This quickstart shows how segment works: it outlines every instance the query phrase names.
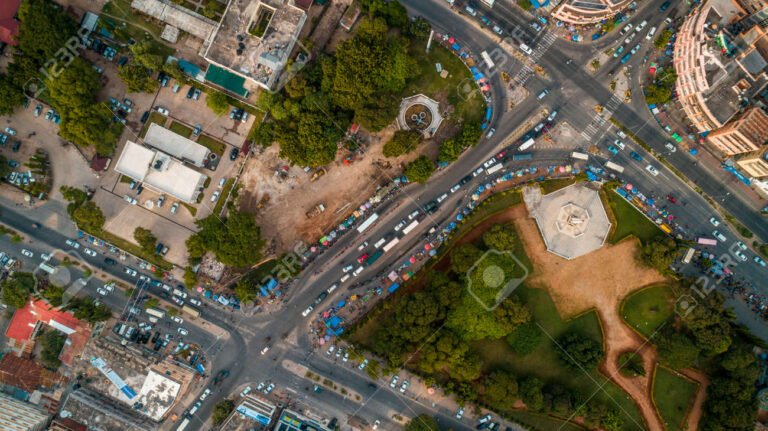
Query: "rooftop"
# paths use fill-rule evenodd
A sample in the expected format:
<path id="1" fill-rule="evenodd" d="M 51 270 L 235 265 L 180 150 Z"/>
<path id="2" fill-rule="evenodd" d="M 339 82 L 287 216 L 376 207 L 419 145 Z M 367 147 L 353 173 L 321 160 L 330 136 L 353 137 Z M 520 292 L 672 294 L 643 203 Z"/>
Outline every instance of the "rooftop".
<path id="1" fill-rule="evenodd" d="M 207 148 L 195 142 L 157 124 L 151 123 L 144 138 L 144 144 L 155 148 L 179 160 L 184 161 L 199 167 L 203 167 L 205 161 L 208 157 L 211 151 Z"/>
<path id="2" fill-rule="evenodd" d="M 162 193 L 166 193 L 185 202 L 194 202 L 197 198 L 199 191 L 205 181 L 207 176 L 190 168 L 167 154 L 143 146 L 128 140 L 115 166 L 116 171 L 144 184 Z"/>
<path id="3" fill-rule="evenodd" d="M 19 28 L 19 22 L 14 19 L 15 16 L 21 3 L 21 0 L 4 0 L 0 2 L 0 42 L 12 45 L 17 45 L 15 38 L 18 34 Z"/>
<path id="4" fill-rule="evenodd" d="M 589 187 L 588 183 L 580 182 L 543 196 L 538 187 L 527 187 L 524 192 L 526 204 L 531 215 L 535 218 L 548 250 L 557 255 L 569 260 L 586 254 L 602 247 L 610 230 L 611 224 L 608 218 L 597 190 Z"/>
<path id="5" fill-rule="evenodd" d="M 87 388 L 82 387 L 69 394 L 60 412 L 86 425 L 91 429 L 122 431 L 128 430 L 133 431 L 153 431 L 158 428 L 150 419 L 140 415 L 129 407 L 110 398 Z"/>
<path id="6" fill-rule="evenodd" d="M 158 421 L 162 419 L 169 408 L 173 405 L 180 390 L 181 384 L 155 371 L 150 369 L 139 394 L 138 402 L 142 403 L 146 409 L 143 413 L 154 420 Z"/>
<path id="7" fill-rule="evenodd" d="M 132 0 L 131 7 L 138 10 L 143 13 L 203 40 L 208 40 L 216 26 L 216 22 L 168 0 Z"/>
<path id="8" fill-rule="evenodd" d="M 11 354 L 6 354 L 0 361 L 0 383 L 18 388 L 30 393 L 42 386 L 42 387 L 51 388 L 65 378 L 55 372 L 45 369 L 32 360 L 19 357 Z"/>
<path id="9" fill-rule="evenodd" d="M 54 309 L 43 300 L 29 301 L 24 308 L 16 310 L 6 332 L 8 338 L 21 341 L 29 340 L 34 335 L 39 321 L 67 335 L 67 341 L 61 352 L 59 359 L 66 365 L 71 366 L 75 357 L 79 355 L 90 337 L 91 331 L 87 323 L 80 321 L 70 313 Z"/>
<path id="10" fill-rule="evenodd" d="M 227 9 L 204 55 L 207 60 L 252 80 L 262 87 L 273 88 L 285 65 L 303 24 L 306 19 L 306 12 L 282 0 L 231 0 Z"/>

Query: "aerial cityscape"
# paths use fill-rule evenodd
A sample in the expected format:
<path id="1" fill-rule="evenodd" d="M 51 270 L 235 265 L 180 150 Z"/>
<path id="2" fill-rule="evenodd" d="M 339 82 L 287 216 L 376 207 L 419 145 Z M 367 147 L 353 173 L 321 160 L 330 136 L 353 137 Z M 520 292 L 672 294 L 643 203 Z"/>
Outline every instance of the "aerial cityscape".
<path id="1" fill-rule="evenodd" d="M 768 0 L 0 0 L 0 431 L 352 431 L 550 431 L 742 431 L 768 428 Z"/>

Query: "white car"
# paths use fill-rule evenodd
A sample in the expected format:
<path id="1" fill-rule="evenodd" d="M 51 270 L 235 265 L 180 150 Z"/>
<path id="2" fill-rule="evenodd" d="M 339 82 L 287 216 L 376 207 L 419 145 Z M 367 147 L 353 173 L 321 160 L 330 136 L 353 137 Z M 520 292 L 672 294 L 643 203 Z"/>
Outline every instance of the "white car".
<path id="1" fill-rule="evenodd" d="M 252 388 L 251 386 L 247 386 L 241 393 L 240 396 L 243 397 L 247 395 L 247 394 L 251 392 Z"/>
<path id="2" fill-rule="evenodd" d="M 755 256 L 753 259 L 754 262 L 758 264 L 762 267 L 766 267 L 766 263 L 763 259 L 758 256 Z"/>
<path id="3" fill-rule="evenodd" d="M 360 244 L 357 248 L 358 251 L 362 251 L 363 249 L 369 245 L 369 243 L 368 241 L 364 241 L 364 242 Z"/>
<path id="4" fill-rule="evenodd" d="M 211 202 L 216 202 L 218 200 L 220 193 L 218 190 L 214 192 L 211 198 Z"/>
<path id="5" fill-rule="evenodd" d="M 168 109 L 159 106 L 155 108 L 157 112 L 168 117 L 169 113 Z"/>
<path id="6" fill-rule="evenodd" d="M 455 416 L 457 420 L 458 419 L 462 419 L 464 412 L 464 408 L 462 407 L 460 407 Z"/>
<path id="7" fill-rule="evenodd" d="M 495 157 L 486 161 L 483 165 L 484 168 L 488 168 L 494 165 L 497 161 Z"/>
<path id="8" fill-rule="evenodd" d="M 665 145 L 665 148 L 672 153 L 676 152 L 677 150 L 676 146 L 672 143 L 671 142 L 667 142 Z"/>
<path id="9" fill-rule="evenodd" d="M 486 135 L 486 139 L 490 139 L 495 133 L 496 129 L 492 127 Z"/>
<path id="10" fill-rule="evenodd" d="M 614 145 L 620 149 L 623 150 L 627 147 L 625 145 L 620 139 L 619 141 L 618 139 L 614 141 Z"/>
<path id="11" fill-rule="evenodd" d="M 184 319 L 178 316 L 173 316 L 172 319 L 175 323 L 179 324 L 183 324 L 184 320 Z"/>
<path id="12" fill-rule="evenodd" d="M 419 213 L 420 213 L 418 209 L 408 215 L 408 219 L 411 220 L 415 219 L 414 218 L 418 217 Z"/>
<path id="13" fill-rule="evenodd" d="M 390 383 L 390 387 L 393 388 L 395 388 L 397 385 L 399 378 L 396 374 L 392 379 Z"/>
<path id="14" fill-rule="evenodd" d="M 41 253 L 41 258 L 43 261 L 47 261 L 51 259 L 52 255 L 53 254 L 47 254 L 43 253 L 42 255 Z"/>
<path id="15" fill-rule="evenodd" d="M 442 202 L 446 199 L 447 199 L 448 195 L 447 193 L 444 193 L 436 199 L 437 203 L 441 203 Z"/>
<path id="16" fill-rule="evenodd" d="M 747 256 L 742 252 L 738 250 L 733 253 L 742 261 L 745 262 L 747 261 Z"/>
<path id="17" fill-rule="evenodd" d="M 200 401 L 204 401 L 211 393 L 211 389 L 207 388 L 206 389 L 201 395 L 199 398 Z"/>
<path id="18" fill-rule="evenodd" d="M 747 249 L 747 247 L 743 242 L 739 241 L 737 242 L 736 243 L 737 247 L 743 251 L 746 251 Z"/>
<path id="19" fill-rule="evenodd" d="M 224 177 L 225 178 L 221 178 L 218 185 L 219 188 L 223 187 L 226 182 L 227 179 Z"/>
<path id="20" fill-rule="evenodd" d="M 104 296 L 108 295 L 109 292 L 101 288 L 97 288 L 96 290 L 98 294 Z"/>
<path id="21" fill-rule="evenodd" d="M 555 119 L 558 113 L 558 111 L 557 110 L 553 110 L 549 115 L 547 118 L 547 120 L 551 122 L 552 121 Z"/>
<path id="22" fill-rule="evenodd" d="M 376 430 L 380 424 L 380 420 L 377 419 L 374 423 L 372 427 L 373 430 Z"/>
<path id="23" fill-rule="evenodd" d="M 270 383 L 264 391 L 264 393 L 268 394 L 271 393 L 274 388 L 275 388 L 275 384 L 274 383 Z"/>
<path id="24" fill-rule="evenodd" d="M 124 270 L 125 273 L 133 277 L 136 277 L 137 275 L 138 274 L 136 270 L 129 267 L 125 267 Z"/>
<path id="25" fill-rule="evenodd" d="M 73 240 L 68 239 L 65 241 L 67 245 L 75 249 L 79 249 L 80 245 L 80 244 Z"/>
<path id="26" fill-rule="evenodd" d="M 709 220 L 709 221 L 713 226 L 717 227 L 721 224 L 720 223 L 715 217 L 711 217 Z"/>
<path id="27" fill-rule="evenodd" d="M 342 360 L 344 362 L 348 362 L 349 358 L 349 353 L 347 352 L 345 352 L 343 357 Z"/>
<path id="28" fill-rule="evenodd" d="M 473 177 L 475 177 L 483 173 L 485 169 L 481 166 L 473 172 Z"/>
<path id="29" fill-rule="evenodd" d="M 331 345 L 328 349 L 326 353 L 326 355 L 330 356 L 334 351 L 335 349 L 335 345 Z"/>
<path id="30" fill-rule="evenodd" d="M 650 174 L 654 176 L 658 176 L 659 175 L 659 171 L 653 166 L 649 164 L 649 165 L 646 166 L 646 171 L 650 173 Z"/>
<path id="31" fill-rule="evenodd" d="M 395 231 L 398 231 L 404 227 L 406 227 L 405 226 L 407 222 L 406 220 L 403 220 L 397 224 L 394 228 Z"/>
<path id="32" fill-rule="evenodd" d="M 715 238 L 722 242 L 726 242 L 727 240 L 727 238 L 718 230 L 716 230 L 712 233 Z"/>
<path id="33" fill-rule="evenodd" d="M 188 331 L 187 329 L 180 327 L 177 330 L 179 334 L 181 334 L 183 336 L 187 336 L 189 332 Z"/>
<path id="34" fill-rule="evenodd" d="M 343 273 L 347 273 L 353 270 L 354 266 L 352 265 L 348 265 L 342 268 Z"/>
<path id="35" fill-rule="evenodd" d="M 271 346 L 265 346 L 260 352 L 261 355 L 264 355 L 269 351 L 270 347 Z"/>
<path id="36" fill-rule="evenodd" d="M 96 257 L 97 256 L 97 252 L 89 248 L 85 248 L 84 251 L 85 254 L 92 257 Z"/>
<path id="37" fill-rule="evenodd" d="M 34 257 L 34 253 L 26 249 L 22 249 L 21 252 L 21 254 L 25 256 L 30 258 Z"/>
<path id="38" fill-rule="evenodd" d="M 115 287 L 115 284 L 113 283 L 108 283 L 104 285 L 103 288 L 109 292 L 113 292 Z"/>
<path id="39" fill-rule="evenodd" d="M 359 370 L 363 370 L 367 365 L 369 361 L 367 360 L 369 359 L 364 359 L 364 360 L 358 367 Z"/>
<path id="40" fill-rule="evenodd" d="M 327 289 L 327 293 L 329 294 L 333 292 L 338 286 L 338 284 L 333 284 Z"/>
<path id="41" fill-rule="evenodd" d="M 263 382 L 260 382 L 257 386 L 256 390 L 259 391 L 263 391 L 266 386 L 267 385 Z"/>
<path id="42" fill-rule="evenodd" d="M 405 392 L 409 386 L 409 381 L 407 380 L 405 380 L 400 387 L 399 391 L 402 393 L 406 393 Z"/>
<path id="43" fill-rule="evenodd" d="M 313 306 L 311 305 L 310 305 L 302 312 L 302 316 L 305 317 L 309 315 L 313 310 Z"/>
<path id="44" fill-rule="evenodd" d="M 455 193 L 457 191 L 461 188 L 461 185 L 459 184 L 457 184 L 451 188 L 450 191 L 451 193 Z"/>

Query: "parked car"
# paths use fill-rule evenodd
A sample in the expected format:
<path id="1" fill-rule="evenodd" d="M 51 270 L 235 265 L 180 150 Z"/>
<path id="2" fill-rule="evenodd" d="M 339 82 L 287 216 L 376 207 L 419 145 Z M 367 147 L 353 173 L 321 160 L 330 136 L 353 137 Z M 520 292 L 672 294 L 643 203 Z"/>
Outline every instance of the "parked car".
<path id="1" fill-rule="evenodd" d="M 312 305 L 310 305 L 302 312 L 302 316 L 305 317 L 306 317 L 311 313 L 314 308 Z"/>
<path id="2" fill-rule="evenodd" d="M 758 256 L 754 256 L 753 261 L 762 267 L 766 267 L 766 263 L 763 259 Z"/>
<path id="3" fill-rule="evenodd" d="M 22 249 L 21 252 L 21 254 L 29 258 L 30 258 L 34 257 L 34 253 L 29 250 L 25 249 Z"/>
<path id="4" fill-rule="evenodd" d="M 39 117 L 42 111 L 43 107 L 43 105 L 42 104 L 38 104 L 35 108 L 33 113 L 34 117 Z"/>
<path id="5" fill-rule="evenodd" d="M 105 258 L 104 261 L 105 264 L 113 266 L 117 264 L 117 260 L 116 262 L 114 259 L 107 257 L 109 258 Z"/>
<path id="6" fill-rule="evenodd" d="M 178 211 L 179 205 L 179 203 L 178 202 L 174 202 L 174 203 L 171 207 L 170 211 L 173 215 L 174 214 Z"/>
<path id="7" fill-rule="evenodd" d="M 392 379 L 390 383 L 390 387 L 393 388 L 395 388 L 397 385 L 399 378 L 396 374 Z"/>
<path id="8" fill-rule="evenodd" d="M 667 142 L 665 145 L 665 148 L 672 153 L 676 152 L 677 150 L 676 146 L 672 143 L 671 142 Z"/>
<path id="9" fill-rule="evenodd" d="M 649 165 L 646 166 L 646 171 L 650 173 L 651 175 L 656 176 L 659 174 L 659 171 L 653 166 L 649 164 Z"/>
<path id="10" fill-rule="evenodd" d="M 717 227 L 721 224 L 720 223 L 715 217 L 711 217 L 709 220 L 709 221 L 713 226 Z"/>
<path id="11" fill-rule="evenodd" d="M 12 136 L 16 136 L 17 135 L 17 131 L 14 129 L 10 127 L 6 127 L 4 130 L 6 133 Z"/>
<path id="12" fill-rule="evenodd" d="M 133 277 L 136 277 L 137 275 L 138 274 L 136 270 L 129 267 L 125 267 L 124 270 L 125 273 Z"/>
<path id="13" fill-rule="evenodd" d="M 108 292 L 105 290 L 101 288 L 97 288 L 96 290 L 98 294 L 104 296 L 108 295 Z"/>
<path id="14" fill-rule="evenodd" d="M 178 316 L 173 316 L 172 319 L 175 323 L 179 324 L 183 324 L 184 320 L 184 319 Z"/>
<path id="15" fill-rule="evenodd" d="M 714 230 L 716 231 L 713 231 L 712 235 L 720 241 L 722 242 L 726 242 L 727 240 L 727 238 L 718 230 Z"/>
<path id="16" fill-rule="evenodd" d="M 167 116 L 169 115 L 169 111 L 165 108 L 159 106 L 155 108 L 157 112 L 163 115 Z"/>
<path id="17" fill-rule="evenodd" d="M 89 248 L 85 248 L 84 251 L 85 254 L 92 257 L 96 257 L 97 256 L 97 252 Z"/>
<path id="18" fill-rule="evenodd" d="M 220 191 L 218 190 L 217 190 L 212 194 L 211 198 L 211 202 L 216 202 L 218 199 L 220 195 Z"/>
<path id="19" fill-rule="evenodd" d="M 608 148 L 609 152 L 610 152 L 614 155 L 617 155 L 619 151 L 617 148 L 612 145 L 611 144 Z"/>
<path id="20" fill-rule="evenodd" d="M 236 160 L 239 154 L 239 149 L 237 148 L 232 148 L 229 155 L 230 160 L 232 161 Z"/>
<path id="21" fill-rule="evenodd" d="M 69 239 L 68 239 L 65 241 L 66 245 L 67 245 L 75 249 L 78 249 L 80 246 L 80 244 L 73 240 Z"/>
<path id="22" fill-rule="evenodd" d="M 189 332 L 188 331 L 187 329 L 180 327 L 177 330 L 177 332 L 181 334 L 183 336 L 187 336 Z"/>

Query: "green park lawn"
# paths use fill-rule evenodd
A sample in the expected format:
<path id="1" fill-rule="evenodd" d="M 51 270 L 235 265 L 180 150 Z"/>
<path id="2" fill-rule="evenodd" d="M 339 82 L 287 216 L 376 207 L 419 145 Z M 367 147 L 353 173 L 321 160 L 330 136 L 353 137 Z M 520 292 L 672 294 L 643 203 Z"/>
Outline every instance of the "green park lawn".
<path id="1" fill-rule="evenodd" d="M 206 135 L 201 135 L 197 138 L 197 143 L 204 146 L 214 153 L 221 157 L 223 156 L 226 146 L 225 144 Z"/>
<path id="2" fill-rule="evenodd" d="M 655 224 L 649 220 L 639 211 L 622 197 L 612 190 L 605 190 L 605 194 L 616 221 L 616 225 L 608 241 L 615 244 L 630 235 L 635 235 L 643 244 L 664 235 L 662 231 Z"/>
<path id="3" fill-rule="evenodd" d="M 175 133 L 189 139 L 193 132 L 193 129 L 181 123 L 174 121 L 171 125 L 169 129 Z"/>
<path id="4" fill-rule="evenodd" d="M 624 300 L 621 307 L 621 314 L 623 319 L 631 326 L 646 338 L 652 338 L 660 326 L 669 320 L 674 312 L 674 304 L 675 298 L 669 287 L 665 285 L 656 285 L 635 292 Z"/>
<path id="5" fill-rule="evenodd" d="M 682 431 L 687 429 L 684 422 L 686 418 L 698 388 L 697 384 L 681 376 L 662 366 L 658 366 L 655 371 L 655 376 L 653 390 L 653 396 L 654 402 L 667 430 L 672 431 Z"/>
<path id="6" fill-rule="evenodd" d="M 466 97 L 467 91 L 462 88 L 476 90 L 477 88 L 472 80 L 471 73 L 461 60 L 449 50 L 434 42 L 428 54 L 424 53 L 424 43 L 413 43 L 410 49 L 412 56 L 416 59 L 418 73 L 414 78 L 410 79 L 404 92 L 404 97 L 421 93 L 425 94 L 441 102 L 446 101 L 455 107 L 457 116 L 469 122 L 473 121 L 480 122 L 484 117 L 486 105 L 481 93 L 473 90 L 470 97 Z M 449 77 L 442 79 L 436 68 L 436 63 L 440 63 L 445 71 L 449 71 Z"/>

